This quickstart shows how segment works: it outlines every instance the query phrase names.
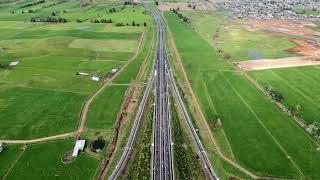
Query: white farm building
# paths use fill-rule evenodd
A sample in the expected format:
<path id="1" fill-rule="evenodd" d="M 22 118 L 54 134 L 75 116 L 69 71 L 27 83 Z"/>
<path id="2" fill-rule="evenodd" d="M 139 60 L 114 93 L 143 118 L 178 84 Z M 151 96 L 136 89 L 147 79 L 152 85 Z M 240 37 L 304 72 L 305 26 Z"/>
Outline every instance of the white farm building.
<path id="1" fill-rule="evenodd" d="M 75 157 L 77 157 L 80 150 L 83 150 L 85 145 L 85 140 L 77 140 L 73 150 L 72 156 Z"/>

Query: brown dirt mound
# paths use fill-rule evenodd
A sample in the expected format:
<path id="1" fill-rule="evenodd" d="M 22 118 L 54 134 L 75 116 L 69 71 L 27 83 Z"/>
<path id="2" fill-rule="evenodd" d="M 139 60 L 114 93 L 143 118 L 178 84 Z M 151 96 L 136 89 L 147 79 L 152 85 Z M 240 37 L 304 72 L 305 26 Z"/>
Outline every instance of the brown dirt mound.
<path id="1" fill-rule="evenodd" d="M 306 56 L 320 57 L 320 44 L 314 39 L 304 38 L 306 39 L 291 39 L 297 46 L 297 47 L 287 50 L 289 52 Z"/>

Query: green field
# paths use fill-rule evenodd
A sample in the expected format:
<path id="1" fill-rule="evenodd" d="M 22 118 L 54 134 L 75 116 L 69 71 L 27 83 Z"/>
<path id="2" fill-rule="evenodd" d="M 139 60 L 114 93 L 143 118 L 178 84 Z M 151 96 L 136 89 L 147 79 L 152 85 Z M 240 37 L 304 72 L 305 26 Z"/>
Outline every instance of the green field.
<path id="1" fill-rule="evenodd" d="M 165 15 L 179 52 L 193 89 L 197 97 L 204 112 L 209 125 L 213 124 L 220 117 L 225 134 L 225 139 L 230 145 L 229 150 L 233 155 L 235 160 L 248 169 L 259 175 L 287 178 L 293 178 L 316 179 L 320 177 L 319 169 L 320 155 L 317 149 L 320 146 L 309 136 L 291 119 L 285 114 L 257 89 L 242 75 L 234 71 L 232 65 L 227 62 L 198 34 L 186 24 L 181 22 L 173 13 L 167 12 Z M 211 129 L 215 132 L 214 128 Z"/>
<path id="2" fill-rule="evenodd" d="M 74 141 L 70 139 L 66 140 L 62 140 L 53 142 L 30 145 L 26 149 L 10 171 L 9 172 L 5 179 L 11 180 L 12 179 L 77 179 L 93 179 L 98 165 L 98 160 L 91 158 L 84 153 L 81 153 L 76 160 L 68 164 L 65 164 L 61 161 L 64 154 L 72 150 L 74 143 Z"/>
<path id="3" fill-rule="evenodd" d="M 123 6 L 123 3 L 106 2 L 80 7 L 79 1 L 70 1 L 59 3 L 50 0 L 39 4 L 26 7 L 24 5 L 31 2 L 9 3 L 1 4 L 0 9 L 0 62 L 3 66 L 0 70 L 0 123 L 1 139 L 29 139 L 59 134 L 74 131 L 77 125 L 80 111 L 85 100 L 102 85 L 102 81 L 98 82 L 93 81 L 87 76 L 76 75 L 77 72 L 84 72 L 94 76 L 106 76 L 113 68 L 121 68 L 136 52 L 144 27 L 137 27 L 127 26 L 119 27 L 115 26 L 115 22 L 129 16 L 137 21 L 149 22 L 149 16 L 144 13 L 142 6 Z M 104 106 L 110 119 L 106 126 L 112 127 L 126 88 L 120 87 L 115 92 L 107 91 L 118 104 L 114 106 Z M 63 17 L 67 19 L 68 23 L 31 23 L 29 18 L 37 16 Z M 90 18 L 101 17 L 108 18 L 110 8 L 116 8 L 116 12 L 111 14 L 119 19 L 114 19 L 114 23 L 109 24 L 99 23 L 91 23 Z M 134 78 L 138 71 L 141 63 L 129 69 L 129 77 L 122 78 Z M 90 124 L 100 120 L 102 116 L 100 112 L 91 116 L 93 120 L 89 121 L 89 126 L 96 127 L 100 126 Z M 19 61 L 18 66 L 11 68 L 5 66 L 13 61 Z M 82 18 L 89 19 L 81 23 L 74 22 Z M 29 12 L 30 8 L 34 11 Z"/>
<path id="4" fill-rule="evenodd" d="M 23 151 L 22 146 L 20 145 L 5 145 L 4 148 L 3 152 L 0 153 L 0 161 L 2 162 L 0 166 L 0 178 L 2 178 L 12 167 L 15 163 L 19 156 Z"/>
<path id="5" fill-rule="evenodd" d="M 96 98 L 90 108 L 87 121 L 87 127 L 95 129 L 109 129 L 113 127 L 117 119 L 118 112 L 120 111 L 120 108 L 125 96 L 125 93 L 128 87 L 129 86 L 111 86 L 106 89 L 98 96 Z"/>
<path id="6" fill-rule="evenodd" d="M 304 67 L 294 68 L 278 69 L 259 71 L 253 71 L 249 73 L 258 83 L 265 87 L 271 87 L 275 90 L 281 93 L 284 98 L 284 103 L 287 107 L 291 107 L 295 108 L 299 105 L 299 116 L 303 118 L 307 124 L 311 124 L 315 122 L 320 122 L 319 118 L 320 114 L 320 85 L 319 87 L 320 73 L 318 65 L 313 67 Z"/>
<path id="7" fill-rule="evenodd" d="M 303 14 L 316 16 L 320 15 L 320 10 L 319 10 L 315 8 L 314 9 L 308 8 L 292 8 L 291 11 L 297 14 Z"/>
<path id="8" fill-rule="evenodd" d="M 226 18 L 224 13 L 222 12 L 200 13 L 192 11 L 187 11 L 182 13 L 191 19 L 191 26 L 212 45 L 223 51 L 223 54 L 227 57 L 229 57 L 236 61 L 256 59 L 269 59 L 286 57 L 295 56 L 295 55 L 284 51 L 295 47 L 294 43 L 283 37 L 279 37 L 272 35 L 260 30 L 251 31 L 240 25 L 236 22 L 232 22 Z"/>

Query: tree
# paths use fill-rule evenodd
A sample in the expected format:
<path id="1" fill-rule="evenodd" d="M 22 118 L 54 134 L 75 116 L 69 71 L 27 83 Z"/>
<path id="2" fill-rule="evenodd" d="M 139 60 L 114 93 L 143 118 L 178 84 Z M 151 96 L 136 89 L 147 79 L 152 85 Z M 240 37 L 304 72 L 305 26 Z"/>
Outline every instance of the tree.
<path id="1" fill-rule="evenodd" d="M 132 23 L 132 26 L 135 26 L 136 25 L 134 20 Z"/>
<path id="2" fill-rule="evenodd" d="M 147 25 L 147 23 L 145 21 L 143 25 L 146 27 Z"/>
<path id="3" fill-rule="evenodd" d="M 52 12 L 52 16 L 56 16 L 56 13 L 54 12 Z"/>

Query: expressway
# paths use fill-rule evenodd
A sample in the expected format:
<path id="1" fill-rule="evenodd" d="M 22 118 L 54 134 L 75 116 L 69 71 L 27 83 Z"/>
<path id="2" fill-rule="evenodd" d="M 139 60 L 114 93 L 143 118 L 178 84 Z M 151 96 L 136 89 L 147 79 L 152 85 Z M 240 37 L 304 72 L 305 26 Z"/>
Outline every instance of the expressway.
<path id="1" fill-rule="evenodd" d="M 155 103 L 153 123 L 153 137 L 152 170 L 152 179 L 174 179 L 174 174 L 172 150 L 172 141 L 170 121 L 169 112 L 169 95 L 167 69 L 168 65 L 166 60 L 165 37 L 164 27 L 164 23 L 160 14 L 144 2 L 143 4 L 146 8 L 153 16 L 155 20 L 157 27 L 158 35 L 157 50 L 156 63 L 155 61 L 156 75 L 155 86 L 156 90 L 155 95 Z"/>
<path id="2" fill-rule="evenodd" d="M 168 81 L 170 81 L 173 96 L 181 112 L 182 112 L 191 134 L 199 156 L 207 175 L 208 179 L 215 180 L 219 180 L 212 167 L 195 129 L 192 124 L 190 116 L 189 116 L 183 100 L 180 95 L 178 89 L 168 62 L 167 53 L 165 46 L 165 34 L 164 23 L 160 14 L 156 11 L 146 2 L 141 2 L 145 7 L 153 16 L 156 23 L 158 39 L 157 46 L 157 52 L 153 68 L 153 72 L 147 86 L 142 100 L 140 104 L 138 112 L 125 149 L 120 160 L 112 174 L 109 178 L 111 180 L 118 179 L 123 171 L 130 157 L 131 152 L 140 124 L 144 112 L 145 106 L 153 84 L 155 84 L 155 104 L 153 120 L 153 139 L 152 162 L 152 180 L 167 180 L 175 179 L 174 175 L 172 139 L 171 127 L 169 109 L 169 85 Z"/>

